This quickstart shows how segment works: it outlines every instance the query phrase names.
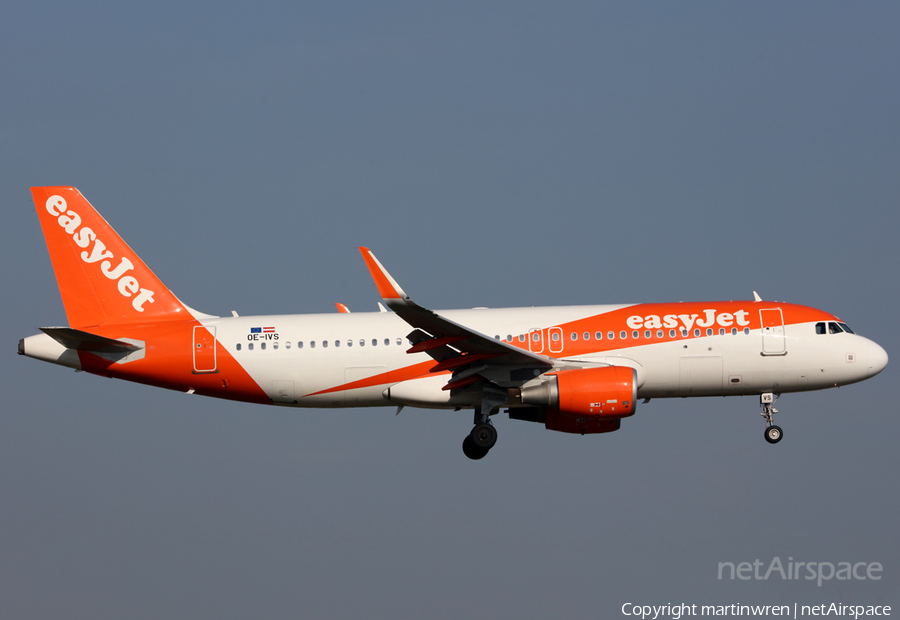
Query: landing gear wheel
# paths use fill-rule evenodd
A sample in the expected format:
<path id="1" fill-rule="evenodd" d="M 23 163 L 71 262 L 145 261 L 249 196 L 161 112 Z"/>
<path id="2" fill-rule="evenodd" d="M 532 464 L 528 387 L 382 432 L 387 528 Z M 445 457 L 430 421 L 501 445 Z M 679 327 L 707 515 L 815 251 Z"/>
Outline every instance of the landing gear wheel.
<path id="1" fill-rule="evenodd" d="M 778 412 L 774 407 L 774 403 L 781 395 L 769 392 L 760 394 L 760 405 L 764 408 L 761 414 L 764 418 L 766 422 L 766 428 L 764 436 L 767 442 L 771 444 L 778 443 L 782 438 L 783 434 L 782 429 L 778 426 L 773 424 L 772 415 Z"/>
<path id="2" fill-rule="evenodd" d="M 471 435 L 467 435 L 463 442 L 462 448 L 466 457 L 473 460 L 478 460 L 486 456 L 490 449 L 479 448 L 474 442 Z"/>
<path id="3" fill-rule="evenodd" d="M 486 451 L 491 449 L 495 444 L 497 440 L 497 431 L 491 424 L 487 423 L 476 424 L 469 435 L 474 445 Z"/>

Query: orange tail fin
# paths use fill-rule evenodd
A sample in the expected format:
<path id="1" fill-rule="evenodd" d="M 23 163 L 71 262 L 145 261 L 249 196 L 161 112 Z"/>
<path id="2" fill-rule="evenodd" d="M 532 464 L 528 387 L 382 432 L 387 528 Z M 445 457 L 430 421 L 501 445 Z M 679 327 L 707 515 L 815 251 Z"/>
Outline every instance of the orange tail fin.
<path id="1" fill-rule="evenodd" d="M 154 321 L 192 318 L 191 312 L 168 289 L 74 187 L 31 187 L 33 196 L 70 326 L 85 327 L 113 323 Z"/>

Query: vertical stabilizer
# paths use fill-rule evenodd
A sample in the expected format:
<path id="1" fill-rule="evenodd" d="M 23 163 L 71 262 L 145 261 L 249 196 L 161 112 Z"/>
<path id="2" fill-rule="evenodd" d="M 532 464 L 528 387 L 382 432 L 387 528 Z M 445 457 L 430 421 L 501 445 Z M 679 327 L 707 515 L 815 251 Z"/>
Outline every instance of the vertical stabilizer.
<path id="1" fill-rule="evenodd" d="M 180 302 L 74 187 L 32 187 L 32 193 L 70 327 L 86 327 L 115 323 L 144 322 L 193 318 L 187 308 Z"/>

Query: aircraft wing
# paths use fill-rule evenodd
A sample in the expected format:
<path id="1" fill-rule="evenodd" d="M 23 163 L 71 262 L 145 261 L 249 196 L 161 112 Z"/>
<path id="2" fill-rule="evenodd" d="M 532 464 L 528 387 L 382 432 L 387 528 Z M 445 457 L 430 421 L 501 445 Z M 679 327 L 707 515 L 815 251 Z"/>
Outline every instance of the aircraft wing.
<path id="1" fill-rule="evenodd" d="M 509 369 L 509 380 L 515 383 L 529 379 L 552 368 L 555 362 L 552 358 L 527 351 L 464 326 L 419 305 L 410 298 L 384 268 L 368 248 L 360 247 L 362 255 L 380 293 L 388 307 L 415 329 L 407 337 L 414 343 L 407 353 L 425 352 L 438 362 L 431 372 L 449 370 L 454 371 L 454 377 L 445 389 L 463 387 L 477 380 L 477 375 L 489 367 L 503 366 Z"/>

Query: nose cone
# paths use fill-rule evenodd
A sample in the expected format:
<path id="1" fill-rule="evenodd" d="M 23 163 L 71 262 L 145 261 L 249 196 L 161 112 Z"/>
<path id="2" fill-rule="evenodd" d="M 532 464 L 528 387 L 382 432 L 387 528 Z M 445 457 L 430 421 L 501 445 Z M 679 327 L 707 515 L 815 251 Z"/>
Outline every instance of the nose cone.
<path id="1" fill-rule="evenodd" d="M 867 377 L 871 377 L 881 372 L 888 365 L 888 356 L 886 352 L 881 346 L 874 342 L 871 342 L 871 345 L 867 354 L 868 362 Z"/>

